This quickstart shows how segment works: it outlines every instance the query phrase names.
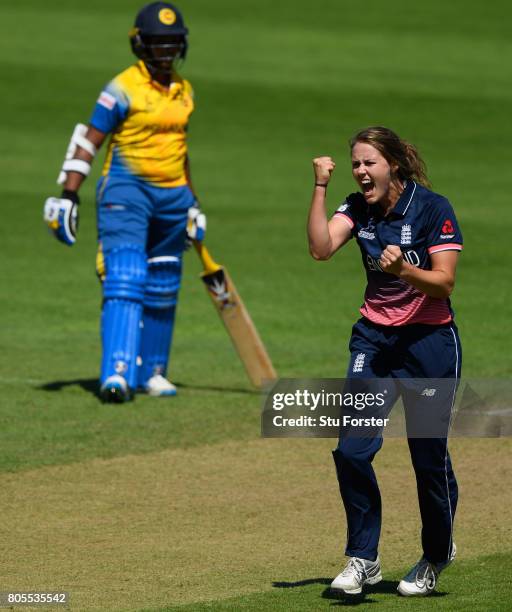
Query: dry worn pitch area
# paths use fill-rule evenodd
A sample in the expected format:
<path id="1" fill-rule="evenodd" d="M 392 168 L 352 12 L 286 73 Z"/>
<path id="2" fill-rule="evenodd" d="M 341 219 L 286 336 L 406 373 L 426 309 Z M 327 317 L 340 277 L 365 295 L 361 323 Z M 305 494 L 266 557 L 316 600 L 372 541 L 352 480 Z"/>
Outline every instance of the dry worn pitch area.
<path id="1" fill-rule="evenodd" d="M 334 576 L 341 562 L 345 525 L 329 453 L 333 441 L 291 440 L 257 440 L 246 443 L 232 442 L 186 450 L 170 450 L 142 456 L 128 456 L 39 469 L 0 477 L 4 501 L 2 523 L 11 527 L 2 536 L 4 551 L 0 563 L 4 581 L 14 588 L 51 588 L 71 591 L 75 610 L 130 610 L 206 600 L 216 600 L 250 592 L 270 590 L 274 581 L 295 581 Z M 512 521 L 512 494 L 506 487 L 512 476 L 508 457 L 512 449 L 512 440 L 453 440 L 452 454 L 460 486 L 460 502 L 456 525 L 456 536 L 461 560 L 501 550 L 504 541 L 509 540 Z M 381 552 L 384 569 L 404 567 L 418 555 L 418 514 L 414 481 L 404 440 L 387 440 L 375 463 L 383 491 L 384 519 Z"/>

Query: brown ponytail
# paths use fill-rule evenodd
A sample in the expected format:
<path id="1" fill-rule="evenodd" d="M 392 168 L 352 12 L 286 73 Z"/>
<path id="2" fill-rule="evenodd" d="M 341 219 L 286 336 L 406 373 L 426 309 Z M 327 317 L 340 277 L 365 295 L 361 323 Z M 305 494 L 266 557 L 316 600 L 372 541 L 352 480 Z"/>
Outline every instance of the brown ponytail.
<path id="1" fill-rule="evenodd" d="M 410 143 L 400 138 L 396 133 L 389 129 L 381 126 L 375 126 L 366 128 L 357 133 L 349 142 L 351 151 L 357 142 L 364 142 L 369 144 L 376 148 L 386 159 L 391 164 L 398 166 L 398 175 L 400 179 L 405 180 L 411 179 L 428 188 L 431 186 L 430 182 L 427 176 L 426 166 L 416 147 Z"/>

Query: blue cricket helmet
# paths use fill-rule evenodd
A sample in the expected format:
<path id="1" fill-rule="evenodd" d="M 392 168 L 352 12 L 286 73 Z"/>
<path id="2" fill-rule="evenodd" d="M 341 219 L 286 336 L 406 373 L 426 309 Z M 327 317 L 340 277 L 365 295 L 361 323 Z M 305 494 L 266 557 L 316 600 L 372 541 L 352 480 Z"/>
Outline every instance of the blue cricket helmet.
<path id="1" fill-rule="evenodd" d="M 188 32 L 181 13 L 177 7 L 167 2 L 153 2 L 143 7 L 136 16 L 134 27 L 130 30 L 129 35 L 132 51 L 139 59 L 143 60 L 150 70 L 154 71 L 169 67 L 176 60 L 184 60 L 188 49 L 188 42 L 187 38 Z"/>

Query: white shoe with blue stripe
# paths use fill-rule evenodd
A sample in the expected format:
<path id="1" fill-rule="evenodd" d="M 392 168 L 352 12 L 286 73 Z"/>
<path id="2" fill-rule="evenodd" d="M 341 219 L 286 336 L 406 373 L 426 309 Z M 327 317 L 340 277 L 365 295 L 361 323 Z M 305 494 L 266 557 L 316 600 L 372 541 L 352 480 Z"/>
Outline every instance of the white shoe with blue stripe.
<path id="1" fill-rule="evenodd" d="M 177 392 L 176 388 L 173 384 L 160 374 L 152 376 L 143 387 L 148 395 L 156 397 L 165 396 L 175 396 Z"/>

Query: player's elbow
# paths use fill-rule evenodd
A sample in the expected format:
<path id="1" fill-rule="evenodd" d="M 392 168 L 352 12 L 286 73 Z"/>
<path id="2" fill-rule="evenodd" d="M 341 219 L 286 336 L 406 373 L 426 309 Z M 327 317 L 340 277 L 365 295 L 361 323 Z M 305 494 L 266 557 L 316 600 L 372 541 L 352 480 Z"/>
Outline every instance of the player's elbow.
<path id="1" fill-rule="evenodd" d="M 441 299 L 445 299 L 449 298 L 453 291 L 455 283 L 453 279 L 446 279 L 444 282 L 436 287 L 435 296 L 433 296 Z"/>
<path id="2" fill-rule="evenodd" d="M 432 285 L 430 295 L 436 298 L 445 299 L 449 298 L 453 291 L 455 284 L 455 275 L 450 271 L 442 269 L 434 269 L 433 271 L 436 275 L 436 279 Z"/>
<path id="3" fill-rule="evenodd" d="M 446 294 L 442 297 L 449 298 L 453 291 L 455 286 L 455 275 L 452 273 L 448 273 L 446 274 L 445 275 L 444 282 L 442 285 L 443 292 Z"/>
<path id="4" fill-rule="evenodd" d="M 445 285 L 444 290 L 446 295 L 443 297 L 449 298 L 453 291 L 455 285 L 454 281 L 450 281 Z"/>
<path id="5" fill-rule="evenodd" d="M 309 250 L 311 257 L 317 261 L 324 261 L 329 260 L 332 254 L 330 251 L 325 251 L 316 249 L 312 246 L 310 246 Z"/>

